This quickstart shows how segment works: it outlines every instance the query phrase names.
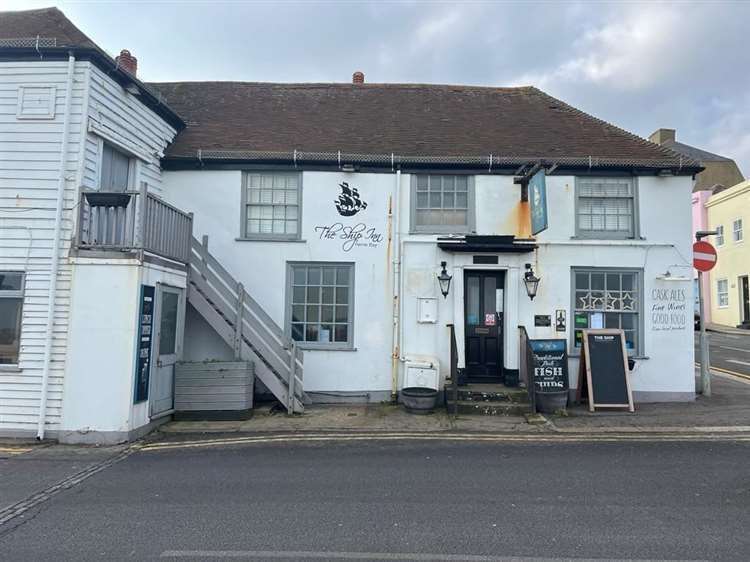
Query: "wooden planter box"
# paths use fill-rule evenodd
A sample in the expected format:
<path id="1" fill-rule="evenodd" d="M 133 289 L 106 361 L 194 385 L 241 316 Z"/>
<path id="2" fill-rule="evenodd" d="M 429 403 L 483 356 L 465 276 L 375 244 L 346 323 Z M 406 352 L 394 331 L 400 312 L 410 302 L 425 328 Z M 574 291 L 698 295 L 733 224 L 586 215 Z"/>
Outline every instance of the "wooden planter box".
<path id="1" fill-rule="evenodd" d="M 188 420 L 227 420 L 246 419 L 252 416 L 254 382 L 255 378 L 253 364 L 249 362 L 212 362 L 178 362 L 175 367 L 175 419 Z"/>

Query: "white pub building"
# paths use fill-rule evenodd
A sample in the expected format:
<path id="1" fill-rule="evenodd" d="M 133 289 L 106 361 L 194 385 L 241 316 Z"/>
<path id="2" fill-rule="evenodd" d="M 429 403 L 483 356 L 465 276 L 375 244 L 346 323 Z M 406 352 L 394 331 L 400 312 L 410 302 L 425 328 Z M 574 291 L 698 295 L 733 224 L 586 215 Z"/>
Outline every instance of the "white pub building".
<path id="1" fill-rule="evenodd" d="M 404 386 L 444 387 L 452 372 L 470 384 L 518 386 L 521 328 L 532 338 L 564 338 L 569 356 L 570 390 L 575 393 L 582 328 L 622 328 L 628 352 L 637 362 L 630 376 L 635 402 L 692 400 L 695 394 L 692 320 L 691 191 L 699 164 L 576 109 L 533 87 L 508 88 L 407 84 L 369 84 L 356 72 L 351 83 L 291 84 L 228 82 L 142 83 L 137 77 L 137 61 L 126 51 L 113 60 L 55 9 L 0 14 L 0 435 L 49 437 L 67 441 L 116 441 L 139 437 L 175 413 L 175 370 L 185 362 L 247 362 L 255 370 L 255 392 L 272 396 L 291 412 L 303 412 L 306 404 L 395 400 Z M 531 176 L 543 177 L 546 194 L 527 185 Z"/>

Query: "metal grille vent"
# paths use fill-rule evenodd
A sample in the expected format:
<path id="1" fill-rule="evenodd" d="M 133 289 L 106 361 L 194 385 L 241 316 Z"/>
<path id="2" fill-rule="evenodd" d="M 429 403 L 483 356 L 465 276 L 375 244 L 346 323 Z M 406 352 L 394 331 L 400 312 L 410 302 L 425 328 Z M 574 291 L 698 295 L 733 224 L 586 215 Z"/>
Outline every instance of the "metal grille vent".
<path id="1" fill-rule="evenodd" d="M 30 48 L 57 47 L 57 38 L 31 37 L 29 38 L 20 38 L 0 39 L 0 47 L 20 47 Z"/>

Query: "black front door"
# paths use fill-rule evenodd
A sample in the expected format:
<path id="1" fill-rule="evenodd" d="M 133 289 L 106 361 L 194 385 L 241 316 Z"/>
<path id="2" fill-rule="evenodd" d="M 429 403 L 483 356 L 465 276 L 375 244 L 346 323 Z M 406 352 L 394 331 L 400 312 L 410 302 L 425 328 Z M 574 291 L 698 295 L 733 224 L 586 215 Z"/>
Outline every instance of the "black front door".
<path id="1" fill-rule="evenodd" d="M 740 277 L 740 289 L 741 301 L 742 317 L 741 319 L 743 324 L 750 324 L 750 282 L 748 276 Z"/>
<path id="2" fill-rule="evenodd" d="M 464 281 L 466 374 L 470 382 L 501 382 L 503 378 L 503 326 L 504 272 L 484 271 L 465 271 Z"/>

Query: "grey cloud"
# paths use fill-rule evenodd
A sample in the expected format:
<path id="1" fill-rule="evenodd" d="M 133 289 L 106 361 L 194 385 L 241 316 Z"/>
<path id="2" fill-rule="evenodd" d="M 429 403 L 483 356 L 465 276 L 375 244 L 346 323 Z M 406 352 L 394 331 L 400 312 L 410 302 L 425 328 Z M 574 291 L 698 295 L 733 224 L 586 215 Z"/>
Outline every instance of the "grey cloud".
<path id="1" fill-rule="evenodd" d="M 349 81 L 353 70 L 364 70 L 368 81 L 451 83 L 490 85 L 534 84 L 571 104 L 643 136 L 660 127 L 676 127 L 681 141 L 736 158 L 744 172 L 750 173 L 750 51 L 747 47 L 746 30 L 750 15 L 750 2 L 633 2 L 625 3 L 561 2 L 325 2 L 279 2 L 59 3 L 60 9 L 112 54 L 127 46 L 139 57 L 142 77 L 153 80 Z M 18 9 L 29 6 L 29 1 L 5 0 Z"/>

